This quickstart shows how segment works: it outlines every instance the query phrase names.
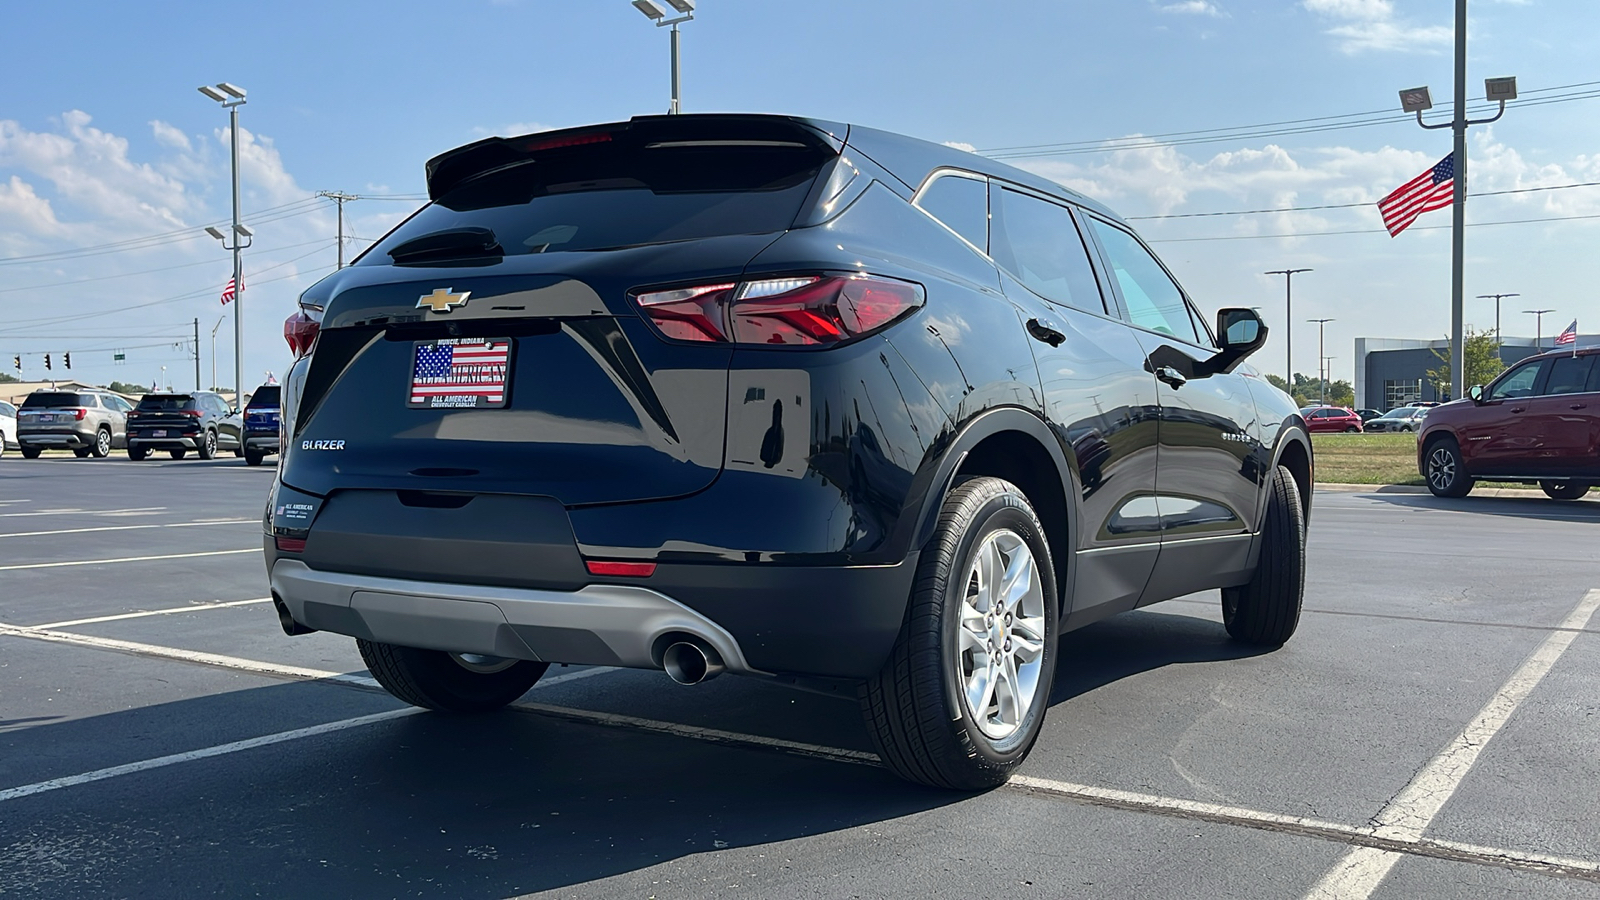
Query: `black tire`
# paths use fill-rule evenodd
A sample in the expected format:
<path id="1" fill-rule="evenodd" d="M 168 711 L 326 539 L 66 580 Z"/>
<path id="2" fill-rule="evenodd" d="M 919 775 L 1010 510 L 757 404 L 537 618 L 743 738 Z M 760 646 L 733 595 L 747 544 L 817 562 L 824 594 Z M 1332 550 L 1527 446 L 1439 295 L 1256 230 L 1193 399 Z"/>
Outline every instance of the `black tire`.
<path id="1" fill-rule="evenodd" d="M 504 660 L 510 664 L 493 671 L 473 669 L 448 652 L 399 646 L 357 639 L 359 652 L 375 679 L 396 698 L 414 706 L 447 712 L 478 713 L 496 710 L 518 699 L 538 681 L 549 667 L 547 663 Z"/>
<path id="2" fill-rule="evenodd" d="M 242 448 L 235 448 L 232 452 L 236 458 L 243 458 L 247 456 L 247 452 Z"/>
<path id="3" fill-rule="evenodd" d="M 215 458 L 217 454 L 217 437 L 215 431 L 207 429 L 202 436 L 197 451 L 198 457 L 203 460 L 210 460 Z"/>
<path id="4" fill-rule="evenodd" d="M 37 459 L 41 453 L 41 449 L 24 446 L 20 448 L 20 452 L 23 457 L 27 459 Z"/>
<path id="5" fill-rule="evenodd" d="M 135 461 L 143 461 L 147 456 L 149 451 L 145 448 L 141 447 L 128 446 L 127 451 L 129 459 Z"/>
<path id="6" fill-rule="evenodd" d="M 1473 488 L 1473 479 L 1467 474 L 1458 444 L 1451 438 L 1442 438 L 1429 444 L 1424 455 L 1425 476 L 1430 491 L 1436 496 L 1444 498 L 1464 498 Z"/>
<path id="7" fill-rule="evenodd" d="M 983 477 L 960 483 L 943 503 L 935 533 L 921 554 L 905 620 L 894 648 L 880 672 L 862 684 L 860 698 L 865 721 L 880 756 L 893 772 L 910 781 L 944 789 L 979 790 L 1002 785 L 1027 755 L 1039 733 L 1049 700 L 1055 664 L 1058 596 L 1051 553 L 1042 528 L 1025 495 L 1015 486 L 999 478 Z M 1024 546 L 1031 553 L 1042 601 L 1030 592 L 1042 622 L 1036 688 L 1012 732 L 997 739 L 984 733 L 971 709 L 961 682 L 977 664 L 976 650 L 962 650 L 962 612 L 974 582 L 973 561 L 992 539 L 1019 540 L 1010 559 L 1017 560 L 1015 549 Z M 1007 652 L 1012 637 L 1026 632 L 1005 630 Z"/>
<path id="8" fill-rule="evenodd" d="M 1268 504 L 1260 538 L 1261 545 L 1256 569 L 1249 582 L 1242 586 L 1222 589 L 1223 620 L 1229 635 L 1240 642 L 1265 647 L 1280 647 L 1296 630 L 1303 599 L 1305 560 L 1305 517 L 1297 482 L 1287 468 L 1278 466 L 1269 484 Z"/>
<path id="9" fill-rule="evenodd" d="M 187 454 L 187 449 L 181 448 L 177 449 L 173 449 L 168 451 L 170 457 L 175 460 L 182 460 Z"/>
<path id="10" fill-rule="evenodd" d="M 112 437 L 109 429 L 98 429 L 96 436 L 96 442 L 90 451 L 95 458 L 105 458 L 109 455 L 112 445 Z"/>
<path id="11" fill-rule="evenodd" d="M 80 459 L 90 457 L 93 448 L 87 447 L 82 448 L 73 448 L 72 451 L 74 456 Z"/>
<path id="12" fill-rule="evenodd" d="M 1586 495 L 1590 489 L 1589 485 L 1569 482 L 1562 482 L 1542 481 L 1539 486 L 1547 496 L 1554 500 L 1567 501 L 1580 499 Z"/>
<path id="13" fill-rule="evenodd" d="M 1345 429 L 1345 433 L 1360 433 L 1362 429 L 1359 427 L 1354 425 L 1350 425 Z"/>
<path id="14" fill-rule="evenodd" d="M 265 454 L 257 451 L 253 451 L 246 449 L 242 454 L 248 466 L 259 466 L 263 463 Z"/>

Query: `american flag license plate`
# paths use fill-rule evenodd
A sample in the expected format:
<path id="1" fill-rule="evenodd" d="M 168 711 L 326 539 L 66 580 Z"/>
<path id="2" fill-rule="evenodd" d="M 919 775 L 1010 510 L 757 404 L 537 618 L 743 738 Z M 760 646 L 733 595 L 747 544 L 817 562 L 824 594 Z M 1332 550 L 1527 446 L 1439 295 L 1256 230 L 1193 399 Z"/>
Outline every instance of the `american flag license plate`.
<path id="1" fill-rule="evenodd" d="M 510 338 L 455 338 L 415 343 L 408 403 L 411 408 L 501 408 L 506 406 L 511 349 Z"/>

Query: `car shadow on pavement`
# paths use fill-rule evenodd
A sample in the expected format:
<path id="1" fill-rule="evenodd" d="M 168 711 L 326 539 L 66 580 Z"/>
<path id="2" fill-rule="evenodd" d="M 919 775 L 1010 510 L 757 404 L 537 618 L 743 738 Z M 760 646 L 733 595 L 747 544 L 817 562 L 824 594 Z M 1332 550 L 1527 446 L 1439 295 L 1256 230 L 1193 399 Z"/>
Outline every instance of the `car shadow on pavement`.
<path id="1" fill-rule="evenodd" d="M 1453 511 L 1518 518 L 1536 518 L 1559 521 L 1600 523 L 1600 494 L 1591 494 L 1592 499 L 1561 501 L 1537 498 L 1474 496 L 1456 499 L 1413 494 L 1373 494 L 1373 499 L 1400 507 L 1410 508 Z"/>
<path id="2" fill-rule="evenodd" d="M 1128 677 L 1172 665 L 1243 659 L 1274 652 L 1269 648 L 1255 647 L 1232 640 L 1220 622 L 1173 611 L 1161 611 L 1160 605 L 1121 614 L 1062 636 L 1058 648 L 1058 663 L 1050 703 L 1056 705 Z M 1205 595 L 1215 598 L 1215 591 Z"/>

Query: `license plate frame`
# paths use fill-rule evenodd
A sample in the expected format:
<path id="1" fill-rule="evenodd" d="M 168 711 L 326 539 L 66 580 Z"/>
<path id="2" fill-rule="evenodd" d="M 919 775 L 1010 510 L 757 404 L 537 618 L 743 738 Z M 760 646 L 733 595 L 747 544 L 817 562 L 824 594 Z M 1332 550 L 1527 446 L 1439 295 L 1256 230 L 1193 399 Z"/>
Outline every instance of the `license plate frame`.
<path id="1" fill-rule="evenodd" d="M 507 407 L 510 397 L 510 380 L 514 343 L 510 337 L 473 337 L 469 338 L 443 338 L 413 342 L 406 405 L 414 409 L 498 409 Z"/>
<path id="2" fill-rule="evenodd" d="M 157 429 L 150 431 L 150 437 L 155 438 L 163 438 L 167 437 L 167 431 L 164 429 Z"/>

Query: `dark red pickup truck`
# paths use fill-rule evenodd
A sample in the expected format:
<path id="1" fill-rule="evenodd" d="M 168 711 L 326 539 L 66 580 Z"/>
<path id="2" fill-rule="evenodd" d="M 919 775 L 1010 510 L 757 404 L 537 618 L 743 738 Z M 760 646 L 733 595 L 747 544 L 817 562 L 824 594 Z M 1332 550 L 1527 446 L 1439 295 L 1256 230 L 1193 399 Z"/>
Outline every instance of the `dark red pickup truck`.
<path id="1" fill-rule="evenodd" d="M 1583 497 L 1592 486 L 1600 485 L 1600 346 L 1582 349 L 1553 351 L 1523 361 L 1505 371 L 1486 387 L 1473 387 L 1465 398 L 1429 410 L 1418 436 L 1418 466 L 1432 493 L 1442 497 L 1465 497 L 1477 479 L 1537 483 L 1552 499 L 1571 500 Z"/>

